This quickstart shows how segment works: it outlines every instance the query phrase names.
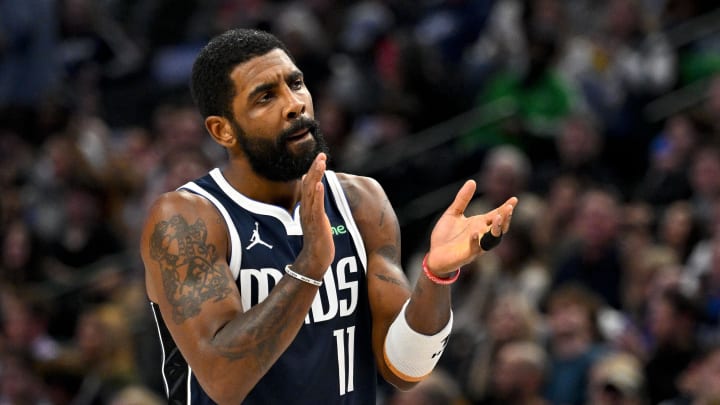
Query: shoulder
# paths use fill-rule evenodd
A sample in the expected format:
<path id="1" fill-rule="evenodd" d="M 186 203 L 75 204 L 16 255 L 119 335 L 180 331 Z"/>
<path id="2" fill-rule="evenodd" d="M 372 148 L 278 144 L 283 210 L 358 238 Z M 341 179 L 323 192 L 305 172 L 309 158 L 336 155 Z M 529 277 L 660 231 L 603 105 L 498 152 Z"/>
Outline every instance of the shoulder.
<path id="1" fill-rule="evenodd" d="M 338 173 L 337 177 L 346 196 L 354 219 L 362 235 L 369 250 L 375 248 L 394 244 L 398 242 L 400 231 L 398 220 L 391 203 L 380 183 L 373 178 L 342 173 Z"/>
<path id="2" fill-rule="evenodd" d="M 337 177 L 350 206 L 353 211 L 362 206 L 366 203 L 380 199 L 384 200 L 387 198 L 384 190 L 378 181 L 370 177 L 356 175 L 345 173 L 336 173 Z"/>
<path id="3" fill-rule="evenodd" d="M 177 190 L 164 193 L 158 196 L 151 205 L 148 211 L 148 217 L 157 216 L 164 216 L 180 214 L 196 214 L 198 215 L 212 213 L 216 211 L 211 202 L 206 198 L 194 193 L 184 190 Z"/>
<path id="4" fill-rule="evenodd" d="M 173 191 L 162 194 L 153 202 L 148 211 L 142 233 L 146 236 L 150 233 L 169 226 L 176 227 L 181 226 L 192 226 L 196 224 L 206 232 L 222 237 L 225 233 L 224 219 L 215 206 L 207 199 L 199 195 L 186 191 Z"/>

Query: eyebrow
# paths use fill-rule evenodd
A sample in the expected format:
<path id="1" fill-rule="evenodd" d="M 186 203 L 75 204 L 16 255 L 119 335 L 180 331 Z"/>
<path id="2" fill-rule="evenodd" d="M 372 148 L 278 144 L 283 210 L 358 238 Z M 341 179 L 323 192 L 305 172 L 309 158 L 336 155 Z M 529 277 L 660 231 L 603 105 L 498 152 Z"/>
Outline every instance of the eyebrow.
<path id="1" fill-rule="evenodd" d="M 260 84 L 253 89 L 248 95 L 248 100 L 251 100 L 259 94 L 270 90 L 274 88 L 278 85 L 278 81 L 273 81 Z M 294 70 L 285 77 L 285 81 L 289 83 L 299 78 L 303 78 L 303 73 L 298 70 Z"/>

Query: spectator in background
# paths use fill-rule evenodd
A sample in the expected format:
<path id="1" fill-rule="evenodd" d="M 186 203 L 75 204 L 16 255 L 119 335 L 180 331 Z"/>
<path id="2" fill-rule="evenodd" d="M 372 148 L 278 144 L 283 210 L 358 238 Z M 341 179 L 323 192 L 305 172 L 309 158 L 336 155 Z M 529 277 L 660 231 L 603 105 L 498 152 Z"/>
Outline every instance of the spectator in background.
<path id="1" fill-rule="evenodd" d="M 570 175 L 562 175 L 553 180 L 549 185 L 549 190 L 544 195 L 544 205 L 542 209 L 542 215 L 538 215 L 530 231 L 535 251 L 540 261 L 550 268 L 551 277 L 554 270 L 552 266 L 557 257 L 564 251 L 567 244 L 572 242 L 572 223 L 576 213 L 579 197 L 584 190 L 581 185 L 579 180 Z"/>
<path id="2" fill-rule="evenodd" d="M 532 167 L 531 162 L 526 152 L 517 147 L 510 145 L 500 145 L 489 149 L 483 160 L 482 166 L 476 175 L 478 190 L 474 199 L 468 207 L 469 212 L 484 212 L 498 201 L 504 202 L 511 196 L 516 196 L 523 199 L 523 204 L 519 205 L 514 213 L 515 224 L 520 223 L 528 227 L 538 214 L 537 210 L 541 203 L 539 197 L 528 190 Z"/>
<path id="3" fill-rule="evenodd" d="M 691 204 L 687 201 L 683 200 L 679 200 L 667 205 L 662 213 L 658 226 L 657 234 L 658 238 L 658 243 L 671 249 L 675 254 L 681 263 L 685 263 L 697 243 L 701 240 L 702 234 L 702 227 L 695 219 Z"/>
<path id="4" fill-rule="evenodd" d="M 654 208 L 649 204 L 641 200 L 631 200 L 622 205 L 621 231 L 620 243 L 623 259 L 628 269 L 628 275 L 632 274 L 632 267 L 638 267 L 642 255 L 638 255 L 637 252 L 642 252 L 655 246 L 656 244 L 656 214 Z"/>
<path id="5" fill-rule="evenodd" d="M 111 405 L 163 405 L 165 402 L 163 398 L 150 390 L 141 386 L 129 386 L 114 394 L 108 404 Z"/>
<path id="6" fill-rule="evenodd" d="M 674 251 L 669 248 L 653 244 L 640 247 L 626 253 L 626 271 L 623 276 L 622 291 L 622 312 L 636 326 L 640 326 L 646 315 L 648 300 L 653 290 L 653 284 L 663 277 L 663 273 L 671 274 L 675 277 L 680 277 L 681 265 Z"/>
<path id="7" fill-rule="evenodd" d="M 678 378 L 684 369 L 689 366 L 696 353 L 698 346 L 696 333 L 699 319 L 699 313 L 693 298 L 686 296 L 677 289 L 669 288 L 658 295 L 651 301 L 647 321 L 650 334 L 651 344 L 650 350 L 645 360 L 644 374 L 647 382 L 648 398 L 651 404 L 655 404 L 663 400 L 671 399 L 680 393 L 677 385 Z"/>
<path id="8" fill-rule="evenodd" d="M 488 394 L 482 400 L 474 402 L 477 405 L 551 405 L 543 398 L 542 390 L 548 369 L 547 355 L 543 347 L 534 341 L 520 341 L 505 342 L 499 349 L 494 359 L 491 374 L 491 384 Z"/>
<path id="9" fill-rule="evenodd" d="M 553 405 L 581 405 L 586 403 L 587 388 L 590 376 L 590 371 L 596 361 L 606 352 L 597 323 L 597 316 L 602 304 L 601 298 L 583 286 L 575 284 L 567 284 L 551 291 L 547 303 L 547 314 L 548 336 L 547 347 L 549 358 L 549 372 L 544 389 L 544 396 Z"/>
<path id="10" fill-rule="evenodd" d="M 31 301 L 40 299 L 36 297 L 28 296 L 25 292 L 17 291 L 2 291 L 1 302 L 2 328 L 3 346 L 5 350 L 26 354 L 33 367 L 55 360 L 59 356 L 60 350 L 60 343 L 54 337 L 49 334 L 48 325 L 48 318 L 50 311 L 46 308 L 44 303 Z"/>
<path id="11" fill-rule="evenodd" d="M 711 270 L 713 266 L 715 246 L 718 241 L 718 230 L 720 230 L 720 200 L 716 200 L 712 205 L 711 210 L 711 219 L 709 222 L 700 224 L 703 226 L 702 239 L 696 243 L 684 264 L 683 279 L 683 288 L 691 292 L 696 292 L 700 290 L 702 280 Z"/>
<path id="12" fill-rule="evenodd" d="M 157 154 L 152 160 L 150 176 L 143 178 L 146 182 L 143 189 L 143 209 L 147 209 L 148 204 L 156 197 L 162 193 L 173 190 L 193 178 L 186 175 L 196 173 L 198 168 L 209 168 L 224 159 L 224 152 L 206 136 L 201 118 L 192 106 L 182 103 L 178 105 L 170 103 L 163 103 L 155 110 L 151 130 L 152 148 Z"/>
<path id="13" fill-rule="evenodd" d="M 2 242 L 0 254 L 0 282 L 19 287 L 23 285 L 36 284 L 45 280 L 47 276 L 43 266 L 46 252 L 39 239 L 25 221 L 14 217 L 4 228 L 1 237 Z"/>
<path id="14" fill-rule="evenodd" d="M 74 337 L 58 358 L 55 366 L 64 370 L 69 374 L 80 376 L 82 381 L 74 395 L 73 402 L 78 403 L 108 403 L 121 390 L 138 382 L 138 372 L 135 360 L 135 350 L 128 321 L 129 316 L 118 306 L 110 304 L 84 308 L 80 315 Z"/>
<path id="15" fill-rule="evenodd" d="M 574 241 L 572 247 L 558 257 L 554 267 L 552 286 L 556 287 L 568 282 L 579 282 L 597 294 L 608 304 L 615 308 L 620 308 L 621 304 L 620 296 L 622 277 L 624 273 L 624 266 L 619 245 L 621 208 L 619 199 L 615 193 L 606 189 L 594 188 L 586 191 L 581 195 L 576 214 L 573 220 L 573 233 Z"/>
<path id="16" fill-rule="evenodd" d="M 690 201 L 692 205 L 694 215 L 700 223 L 709 223 L 714 219 L 713 216 L 714 205 L 720 200 L 720 146 L 715 144 L 704 144 L 699 146 L 697 151 L 693 157 L 689 175 L 692 194 Z"/>
<path id="17" fill-rule="evenodd" d="M 699 133 L 689 116 L 682 114 L 678 114 L 666 120 L 663 129 L 650 143 L 648 165 L 632 193 L 638 199 L 646 202 L 654 207 L 662 206 L 678 200 L 684 200 L 690 198 L 692 192 L 689 180 L 689 169 L 700 138 Z"/>
<path id="18" fill-rule="evenodd" d="M 637 142 L 643 134 L 640 109 L 648 99 L 668 90 L 676 81 L 676 55 L 662 32 L 657 30 L 643 18 L 647 14 L 642 3 L 634 0 L 612 0 L 604 3 L 598 14 L 600 18 L 597 30 L 571 38 L 560 65 L 564 76 L 568 78 L 579 87 L 590 109 L 605 126 L 605 133 L 611 136 L 622 136 L 624 144 L 633 148 L 621 151 L 627 153 L 643 143 Z M 629 158 L 632 154 L 622 154 Z"/>
<path id="19" fill-rule="evenodd" d="M 538 152 L 550 148 L 548 141 L 556 131 L 560 120 L 570 112 L 573 105 L 579 102 L 574 90 L 566 80 L 557 74 L 555 67 L 562 39 L 559 29 L 562 25 L 562 4 L 556 1 L 527 1 L 522 3 L 521 10 L 516 16 L 521 38 L 526 45 L 522 53 L 528 58 L 517 70 L 503 66 L 489 75 L 476 97 L 475 104 L 480 106 L 495 102 L 503 102 L 512 113 L 511 118 L 504 117 L 498 122 L 483 125 L 479 124 L 469 130 L 462 136 L 460 143 L 464 149 L 481 149 L 503 143 L 513 143 L 521 146 L 525 149 Z M 558 10 L 557 13 L 548 12 L 549 9 Z"/>
<path id="20" fill-rule="evenodd" d="M 49 254 L 60 265 L 69 270 L 71 277 L 73 272 L 95 263 L 107 256 L 120 253 L 124 248 L 123 243 L 116 231 L 106 219 L 105 204 L 106 193 L 97 184 L 90 180 L 79 180 L 68 185 L 63 195 L 63 226 L 59 237 L 48 244 Z M 59 277 L 56 281 L 62 281 Z"/>
<path id="21" fill-rule="evenodd" d="M 702 315 L 699 334 L 699 338 L 703 340 L 716 340 L 720 339 L 720 237 L 716 234 L 712 240 L 711 260 L 709 267 L 698 278 L 696 281 L 697 290 L 691 290 L 697 295 Z"/>
<path id="22" fill-rule="evenodd" d="M 593 365 L 590 375 L 588 400 L 587 405 L 640 405 L 649 404 L 645 399 L 645 388 L 642 363 L 639 359 L 628 353 L 617 352 L 607 354 L 601 358 Z"/>
<path id="23" fill-rule="evenodd" d="M 716 341 L 709 344 L 700 351 L 695 359 L 684 369 L 678 378 L 679 394 L 673 398 L 660 402 L 660 405 L 697 405 L 716 404 L 720 399 L 720 344 Z"/>
<path id="24" fill-rule="evenodd" d="M 143 68 L 144 56 L 139 45 L 127 35 L 123 26 L 111 17 L 106 6 L 100 3 L 88 0 L 59 0 L 57 12 L 58 36 L 56 53 L 62 66 L 64 84 L 69 96 L 68 102 L 73 106 L 75 114 L 83 117 L 103 115 L 103 121 L 115 124 L 138 118 L 143 109 L 128 108 L 129 105 L 142 106 L 150 93 L 139 92 L 129 97 L 121 92 L 111 93 L 112 85 L 122 84 L 128 87 L 128 82 L 122 81 L 138 73 Z"/>
<path id="25" fill-rule="evenodd" d="M 468 399 L 479 400 L 486 395 L 492 379 L 492 362 L 500 348 L 506 343 L 516 341 L 540 341 L 541 317 L 536 308 L 524 295 L 515 291 L 480 291 L 470 299 L 459 304 L 455 311 L 457 315 L 456 327 L 452 333 L 439 366 L 450 373 L 459 384 Z"/>
<path id="26" fill-rule="evenodd" d="M 42 381 L 34 370 L 32 361 L 21 351 L 12 351 L 0 353 L 0 405 L 54 405 L 46 395 L 45 388 Z"/>
<path id="27" fill-rule="evenodd" d="M 61 77 L 56 50 L 57 40 L 56 0 L 5 0 L 0 3 L 0 128 L 10 129 L 24 138 L 29 139 L 36 143 L 42 140 L 47 134 L 41 132 L 41 116 L 58 89 Z"/>
<path id="28" fill-rule="evenodd" d="M 689 114 L 694 120 L 698 124 L 699 128 L 709 135 L 720 133 L 720 123 L 717 122 L 717 118 L 720 113 L 720 71 L 716 71 L 711 76 L 707 78 L 708 81 L 704 83 L 706 85 L 703 100 L 699 105 L 694 108 L 690 109 Z M 707 54 L 712 56 L 712 53 Z"/>
<path id="29" fill-rule="evenodd" d="M 396 390 L 388 396 L 385 402 L 386 405 L 466 405 L 467 402 L 457 384 L 453 378 L 442 370 L 436 369 L 425 379 L 409 390 L 405 391 Z"/>
<path id="30" fill-rule="evenodd" d="M 585 188 L 600 184 L 619 184 L 607 163 L 603 160 L 604 142 L 600 125 L 593 116 L 585 113 L 575 112 L 560 120 L 558 131 L 553 140 L 554 151 L 544 154 L 534 153 L 536 169 L 530 189 L 543 195 L 547 194 L 551 183 L 560 176 L 570 176 L 574 178 Z"/>
<path id="31" fill-rule="evenodd" d="M 45 244 L 58 237 L 61 231 L 63 218 L 63 200 L 57 197 L 62 194 L 71 182 L 84 177 L 90 177 L 95 185 L 100 181 L 71 136 L 58 133 L 50 136 L 37 148 L 35 160 L 28 176 L 27 183 L 23 189 L 22 201 L 23 205 L 22 211 L 17 214 L 29 219 L 28 223 Z"/>

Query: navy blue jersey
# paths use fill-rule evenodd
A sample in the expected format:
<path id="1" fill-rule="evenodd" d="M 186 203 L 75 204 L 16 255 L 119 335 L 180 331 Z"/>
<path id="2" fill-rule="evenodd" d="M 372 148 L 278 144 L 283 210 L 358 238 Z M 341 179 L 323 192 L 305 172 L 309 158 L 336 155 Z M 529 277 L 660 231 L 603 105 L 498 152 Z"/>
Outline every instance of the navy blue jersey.
<path id="1" fill-rule="evenodd" d="M 371 320 L 367 291 L 366 269 L 367 259 L 363 243 L 343 192 L 334 172 L 327 170 L 323 180 L 325 187 L 325 209 L 331 224 L 335 246 L 335 257 L 296 338 L 249 394 L 243 404 L 374 404 L 376 399 L 377 376 L 371 344 Z M 286 265 L 294 262 L 303 245 L 303 239 L 298 204 L 292 216 L 282 208 L 253 200 L 241 194 L 226 181 L 218 168 L 207 175 L 180 188 L 205 197 L 215 205 L 227 222 L 231 245 L 229 265 L 240 293 L 244 311 L 264 300 L 279 280 L 285 276 L 284 269 Z M 157 324 L 163 351 L 163 375 L 170 403 L 199 405 L 213 403 L 200 386 L 169 333 L 156 304 L 151 303 Z"/>

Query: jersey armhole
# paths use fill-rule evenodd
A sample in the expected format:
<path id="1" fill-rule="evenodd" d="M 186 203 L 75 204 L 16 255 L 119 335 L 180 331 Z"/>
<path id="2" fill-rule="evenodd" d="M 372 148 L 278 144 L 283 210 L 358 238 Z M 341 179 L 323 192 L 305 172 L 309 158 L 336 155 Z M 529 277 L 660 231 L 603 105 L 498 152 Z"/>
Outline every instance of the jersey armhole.
<path id="1" fill-rule="evenodd" d="M 334 197 L 334 199 L 352 237 L 353 243 L 355 244 L 356 250 L 363 266 L 364 271 L 367 273 L 367 256 L 363 241 L 358 227 L 355 222 L 344 192 L 335 172 L 330 170 L 326 170 L 325 175 L 330 189 Z"/>
<path id="2" fill-rule="evenodd" d="M 213 196 L 207 191 L 192 181 L 178 188 L 178 190 L 185 190 L 201 196 L 205 198 L 212 203 L 224 219 L 229 236 L 230 246 L 228 247 L 230 260 L 229 261 L 229 267 L 235 280 L 238 278 L 242 256 L 241 241 L 236 227 L 230 215 L 225 207 Z"/>

